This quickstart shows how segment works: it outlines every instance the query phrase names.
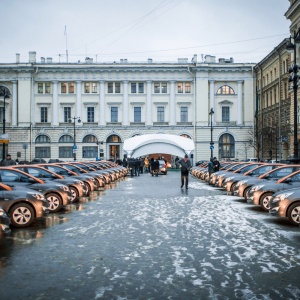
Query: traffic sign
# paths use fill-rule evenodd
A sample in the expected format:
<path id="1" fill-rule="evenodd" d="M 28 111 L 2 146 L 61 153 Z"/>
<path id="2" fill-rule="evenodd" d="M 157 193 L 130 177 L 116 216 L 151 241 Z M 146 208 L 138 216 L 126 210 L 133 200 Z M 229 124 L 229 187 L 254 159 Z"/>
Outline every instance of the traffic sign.
<path id="1" fill-rule="evenodd" d="M 210 148 L 210 150 L 213 150 L 214 148 L 215 147 L 211 145 Z"/>
<path id="2" fill-rule="evenodd" d="M 78 149 L 76 144 L 75 146 L 74 144 L 73 149 L 73 150 L 77 150 Z"/>

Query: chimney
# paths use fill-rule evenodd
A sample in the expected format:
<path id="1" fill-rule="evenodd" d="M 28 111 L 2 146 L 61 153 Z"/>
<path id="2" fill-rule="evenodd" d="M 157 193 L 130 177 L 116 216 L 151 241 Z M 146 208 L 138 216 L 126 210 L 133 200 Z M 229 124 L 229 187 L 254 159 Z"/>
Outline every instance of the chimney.
<path id="1" fill-rule="evenodd" d="M 129 61 L 126 59 L 124 59 L 123 62 L 126 63 Z"/>
<path id="2" fill-rule="evenodd" d="M 41 57 L 41 63 L 45 64 L 43 63 L 45 63 L 45 58 L 43 57 Z"/>
<path id="3" fill-rule="evenodd" d="M 192 63 L 197 64 L 197 54 L 194 54 L 193 58 L 192 59 Z"/>
<path id="4" fill-rule="evenodd" d="M 16 53 L 16 62 L 17 64 L 20 63 L 20 54 L 18 53 Z"/>
<path id="5" fill-rule="evenodd" d="M 120 59 L 120 63 L 123 63 L 123 59 Z"/>
<path id="6" fill-rule="evenodd" d="M 148 58 L 148 64 L 150 64 L 154 61 L 152 60 L 154 59 Z"/>
<path id="7" fill-rule="evenodd" d="M 48 64 L 51 64 L 52 62 L 52 57 L 47 57 L 46 60 Z"/>
<path id="8" fill-rule="evenodd" d="M 34 51 L 30 51 L 29 54 L 29 63 L 36 63 L 36 52 Z"/>
<path id="9" fill-rule="evenodd" d="M 219 63 L 225 63 L 225 58 L 219 58 Z"/>

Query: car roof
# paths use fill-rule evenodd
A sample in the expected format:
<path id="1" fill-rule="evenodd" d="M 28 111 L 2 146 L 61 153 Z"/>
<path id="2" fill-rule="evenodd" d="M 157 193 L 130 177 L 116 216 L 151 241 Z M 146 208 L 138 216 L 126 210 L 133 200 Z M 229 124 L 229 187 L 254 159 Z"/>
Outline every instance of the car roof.
<path id="1" fill-rule="evenodd" d="M 281 166 L 275 169 L 273 169 L 258 177 L 258 179 L 259 179 L 263 178 L 269 174 L 284 168 L 293 167 L 299 167 L 300 169 L 300 165 L 298 164 L 299 165 L 295 164 L 289 164 L 291 165 L 286 164 L 288 165 Z M 274 165 L 273 163 L 272 165 Z"/>

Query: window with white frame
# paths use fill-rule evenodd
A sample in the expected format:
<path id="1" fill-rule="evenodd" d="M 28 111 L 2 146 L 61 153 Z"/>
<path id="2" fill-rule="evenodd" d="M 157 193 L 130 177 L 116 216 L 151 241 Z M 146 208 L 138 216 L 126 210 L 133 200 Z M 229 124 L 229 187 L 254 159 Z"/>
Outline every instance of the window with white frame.
<path id="1" fill-rule="evenodd" d="M 154 93 L 167 93 L 167 83 L 165 82 L 155 82 L 154 85 Z"/>
<path id="2" fill-rule="evenodd" d="M 137 123 L 141 123 L 141 107 L 134 107 L 134 122 Z"/>
<path id="3" fill-rule="evenodd" d="M 84 93 L 97 93 L 97 83 L 95 82 L 85 82 L 84 85 Z"/>
<path id="4" fill-rule="evenodd" d="M 71 107 L 64 107 L 64 122 L 69 122 L 69 121 L 71 118 Z"/>
<path id="5" fill-rule="evenodd" d="M 144 93 L 144 83 L 138 82 L 132 82 L 131 85 L 131 93 Z"/>
<path id="6" fill-rule="evenodd" d="M 111 107 L 111 122 L 113 123 L 117 123 L 118 121 L 118 107 Z"/>
<path id="7" fill-rule="evenodd" d="M 164 106 L 158 106 L 157 109 L 157 122 L 164 122 L 165 118 L 164 117 L 165 112 L 164 114 L 165 109 Z"/>
<path id="8" fill-rule="evenodd" d="M 188 122 L 188 107 L 186 106 L 181 106 L 180 111 L 180 118 L 181 122 Z"/>
<path id="9" fill-rule="evenodd" d="M 95 122 L 95 108 L 93 107 L 87 107 L 87 120 L 88 124 L 90 122 Z"/>
<path id="10" fill-rule="evenodd" d="M 222 106 L 222 122 L 229 122 L 230 120 L 230 107 L 228 106 Z"/>
<path id="11" fill-rule="evenodd" d="M 229 86 L 228 85 L 224 85 L 220 87 L 217 92 L 218 95 L 234 95 L 235 93 L 233 89 Z"/>
<path id="12" fill-rule="evenodd" d="M 191 83 L 187 82 L 180 82 L 178 83 L 177 84 L 177 93 L 190 93 L 191 91 Z"/>
<path id="13" fill-rule="evenodd" d="M 50 94 L 51 90 L 51 83 L 49 82 L 43 83 L 39 82 L 38 85 L 38 94 Z"/>
<path id="14" fill-rule="evenodd" d="M 108 93 L 121 93 L 121 86 L 120 82 L 108 82 L 107 87 L 108 87 L 107 92 Z"/>
<path id="15" fill-rule="evenodd" d="M 40 121 L 41 123 L 45 123 L 48 122 L 48 108 L 46 107 L 41 107 L 40 110 L 40 117 L 41 117 Z"/>
<path id="16" fill-rule="evenodd" d="M 64 94 L 74 94 L 75 90 L 75 85 L 74 83 L 70 83 L 62 82 L 61 85 L 61 93 Z"/>
<path id="17" fill-rule="evenodd" d="M 51 151 L 50 147 L 35 147 L 35 157 L 38 158 L 50 158 L 51 156 Z"/>

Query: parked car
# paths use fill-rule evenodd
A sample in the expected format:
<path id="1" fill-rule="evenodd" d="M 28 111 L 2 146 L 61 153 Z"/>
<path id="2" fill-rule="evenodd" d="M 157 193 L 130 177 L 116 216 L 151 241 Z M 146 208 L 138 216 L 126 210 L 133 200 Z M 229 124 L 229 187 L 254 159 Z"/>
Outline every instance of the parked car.
<path id="1" fill-rule="evenodd" d="M 11 222 L 9 217 L 2 206 L 0 206 L 0 236 L 3 233 L 9 233 L 10 231 L 10 224 Z M 1 198 L 0 196 L 0 200 L 1 202 Z M 0 193 L 1 195 L 1 191 Z"/>
<path id="2" fill-rule="evenodd" d="M 0 182 L 0 205 L 10 217 L 11 225 L 15 227 L 26 227 L 31 225 L 34 220 L 42 218 L 48 213 L 48 203 L 43 194 L 33 190 L 25 188 L 20 188 L 10 187 Z"/>
<path id="3" fill-rule="evenodd" d="M 287 189 L 295 188 L 296 187 L 300 187 L 300 171 L 297 171 L 284 177 L 276 181 L 266 181 L 252 187 L 254 191 L 252 195 L 253 196 L 248 199 L 248 202 L 253 204 L 256 205 L 260 205 L 263 210 L 265 211 L 269 211 L 270 209 L 270 201 L 272 197 L 272 196 L 275 192 Z M 280 172 L 280 170 L 277 171 Z"/>
<path id="4" fill-rule="evenodd" d="M 0 167 L 0 182 L 15 188 L 26 188 L 37 191 L 43 194 L 49 204 L 48 210 L 51 212 L 55 212 L 61 209 L 65 205 L 71 202 L 72 198 L 72 195 L 69 188 L 65 185 L 60 183 L 52 182 L 46 182 L 43 180 L 35 177 L 25 172 L 20 169 L 16 169 L 14 165 L 13 168 L 9 167 Z"/>
<path id="5" fill-rule="evenodd" d="M 159 173 L 161 173 L 165 175 L 167 175 L 167 165 L 165 161 L 163 160 L 158 160 L 159 162 Z"/>
<path id="6" fill-rule="evenodd" d="M 49 159 L 48 163 L 55 163 L 64 162 L 62 160 L 56 159 Z"/>
<path id="7" fill-rule="evenodd" d="M 270 207 L 269 214 L 275 217 L 286 218 L 288 218 L 289 222 L 295 226 L 299 226 L 300 224 L 300 189 L 298 188 L 292 188 L 294 189 L 289 189 L 275 193 L 271 199 L 270 200 Z"/>
<path id="8" fill-rule="evenodd" d="M 33 164 L 40 163 L 46 163 L 46 161 L 44 159 L 40 158 L 35 158 L 29 163 Z"/>

